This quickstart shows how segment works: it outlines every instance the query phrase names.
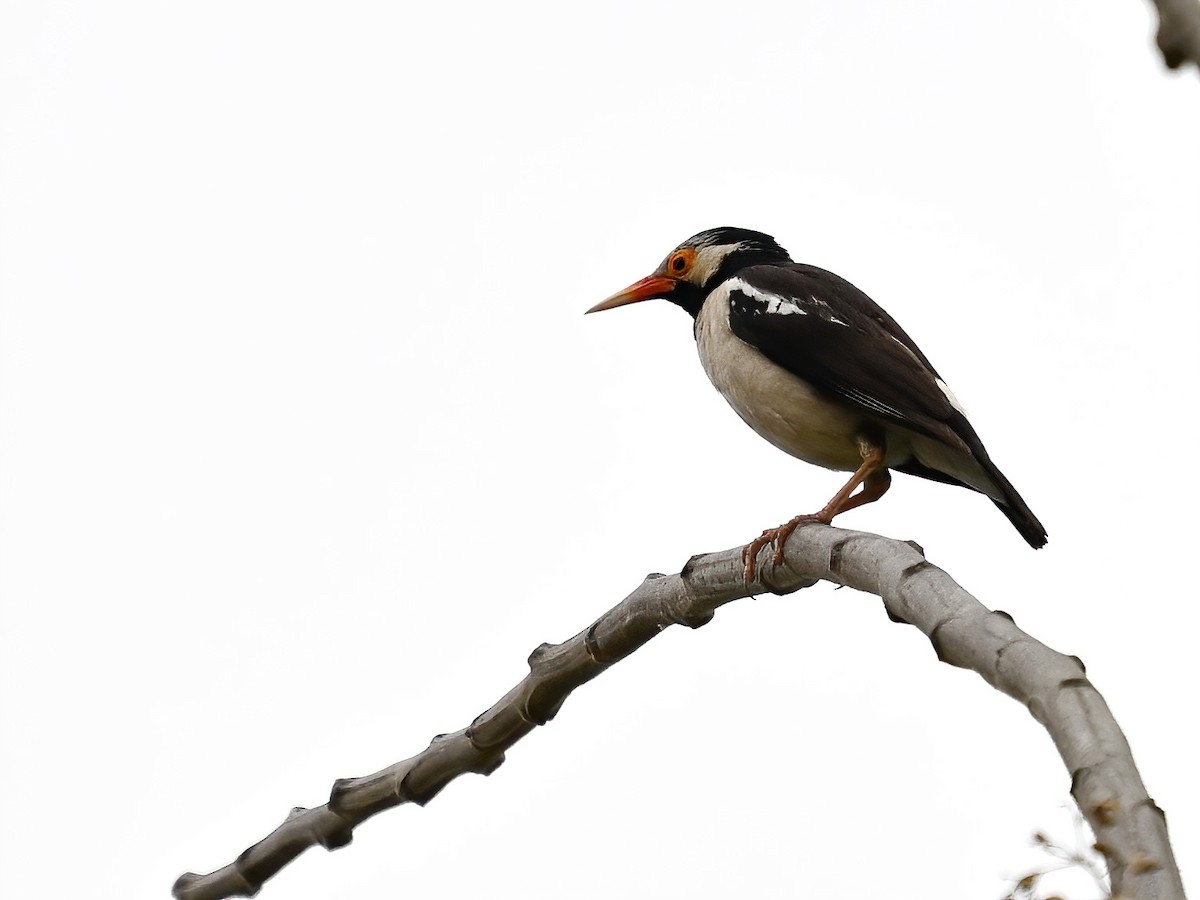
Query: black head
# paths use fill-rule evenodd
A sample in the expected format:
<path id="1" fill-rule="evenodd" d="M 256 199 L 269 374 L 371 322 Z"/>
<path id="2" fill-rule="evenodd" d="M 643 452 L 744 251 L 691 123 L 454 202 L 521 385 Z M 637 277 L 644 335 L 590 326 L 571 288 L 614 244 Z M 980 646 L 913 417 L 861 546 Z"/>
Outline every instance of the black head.
<path id="1" fill-rule="evenodd" d="M 790 262 L 789 254 L 768 235 L 742 228 L 720 227 L 698 233 L 674 249 L 653 273 L 588 310 L 589 313 L 656 298 L 665 298 L 687 310 L 693 317 L 697 315 L 706 297 L 715 286 L 747 266 Z"/>

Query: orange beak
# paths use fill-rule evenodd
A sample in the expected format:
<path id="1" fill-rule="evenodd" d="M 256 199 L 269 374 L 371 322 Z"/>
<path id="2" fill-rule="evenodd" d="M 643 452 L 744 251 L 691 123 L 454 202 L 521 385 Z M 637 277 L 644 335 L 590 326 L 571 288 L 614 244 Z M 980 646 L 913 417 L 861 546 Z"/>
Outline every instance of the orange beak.
<path id="1" fill-rule="evenodd" d="M 655 274 L 642 279 L 588 309 L 585 314 L 597 312 L 651 299 L 662 296 L 674 290 L 677 283 L 675 279 L 669 277 Z"/>

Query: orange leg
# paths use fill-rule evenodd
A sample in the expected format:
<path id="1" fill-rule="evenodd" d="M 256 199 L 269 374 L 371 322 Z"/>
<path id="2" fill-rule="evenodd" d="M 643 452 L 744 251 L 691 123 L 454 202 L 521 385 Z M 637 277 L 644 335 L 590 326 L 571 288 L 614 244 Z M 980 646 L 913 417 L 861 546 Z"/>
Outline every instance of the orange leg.
<path id="1" fill-rule="evenodd" d="M 864 437 L 859 437 L 858 444 L 863 462 L 847 482 L 821 510 L 814 514 L 799 515 L 779 527 L 767 530 L 743 548 L 744 579 L 748 584 L 755 578 L 758 554 L 765 546 L 774 545 L 774 564 L 782 563 L 785 540 L 801 525 L 812 521 L 829 525 L 836 515 L 880 499 L 890 486 L 891 480 L 890 472 L 884 465 L 884 448 Z M 861 484 L 861 489 L 857 494 L 853 493 Z"/>

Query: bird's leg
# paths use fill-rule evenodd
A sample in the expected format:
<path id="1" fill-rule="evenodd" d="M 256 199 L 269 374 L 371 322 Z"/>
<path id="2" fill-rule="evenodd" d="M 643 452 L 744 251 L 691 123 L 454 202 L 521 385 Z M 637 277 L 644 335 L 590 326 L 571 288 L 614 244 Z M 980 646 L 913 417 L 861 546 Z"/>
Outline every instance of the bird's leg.
<path id="1" fill-rule="evenodd" d="M 882 466 L 883 452 L 881 448 L 877 450 L 878 457 L 864 455 L 864 462 L 847 483 L 814 518 L 827 524 L 837 515 L 879 499 L 890 488 L 891 480 L 890 470 Z M 857 494 L 850 495 L 861 482 L 862 488 Z"/>
<path id="2" fill-rule="evenodd" d="M 784 543 L 801 524 L 816 522 L 828 525 L 836 515 L 879 499 L 890 488 L 891 479 L 890 472 L 884 465 L 884 446 L 864 436 L 859 436 L 858 445 L 863 462 L 847 482 L 821 510 L 814 514 L 803 514 L 776 528 L 768 529 L 743 548 L 744 580 L 748 583 L 755 579 L 757 555 L 767 545 L 775 546 L 774 562 L 777 566 L 783 559 Z M 861 484 L 862 490 L 854 494 Z"/>

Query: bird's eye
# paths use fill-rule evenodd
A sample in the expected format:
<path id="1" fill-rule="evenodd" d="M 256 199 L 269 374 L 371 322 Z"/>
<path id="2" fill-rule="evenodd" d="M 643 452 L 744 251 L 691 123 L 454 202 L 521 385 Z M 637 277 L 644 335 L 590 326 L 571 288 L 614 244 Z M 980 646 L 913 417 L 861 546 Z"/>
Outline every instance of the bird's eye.
<path id="1" fill-rule="evenodd" d="M 681 250 L 673 254 L 668 261 L 667 268 L 669 273 L 674 276 L 682 276 L 689 270 L 694 256 L 694 251 L 685 250 Z"/>

